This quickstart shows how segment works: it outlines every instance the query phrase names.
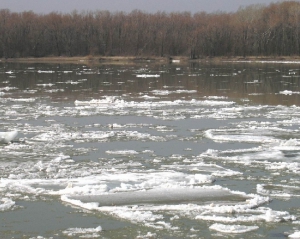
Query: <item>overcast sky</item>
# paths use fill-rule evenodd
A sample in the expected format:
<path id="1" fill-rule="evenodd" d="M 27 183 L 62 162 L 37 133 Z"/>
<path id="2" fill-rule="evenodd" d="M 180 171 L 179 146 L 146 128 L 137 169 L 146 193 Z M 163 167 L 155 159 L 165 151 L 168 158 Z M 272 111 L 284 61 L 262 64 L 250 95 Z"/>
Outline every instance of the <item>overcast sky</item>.
<path id="1" fill-rule="evenodd" d="M 188 11 L 193 13 L 203 11 L 210 13 L 217 11 L 233 12 L 237 11 L 240 6 L 247 6 L 253 4 L 261 4 L 268 5 L 273 2 L 278 2 L 281 0 L 0 0 L 0 9 L 8 9 L 14 12 L 19 12 L 32 10 L 37 13 L 61 12 L 66 13 L 76 10 L 80 11 L 85 10 L 108 10 L 112 12 L 119 11 L 130 12 L 135 9 L 153 13 L 158 11 L 173 12 L 177 12 Z"/>

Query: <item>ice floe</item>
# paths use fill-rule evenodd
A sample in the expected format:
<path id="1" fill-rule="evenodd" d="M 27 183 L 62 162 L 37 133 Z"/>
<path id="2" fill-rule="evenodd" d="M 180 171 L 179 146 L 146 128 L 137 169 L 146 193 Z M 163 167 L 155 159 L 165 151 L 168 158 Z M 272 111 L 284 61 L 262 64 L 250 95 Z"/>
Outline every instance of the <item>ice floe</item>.
<path id="1" fill-rule="evenodd" d="M 12 200 L 8 198 L 1 198 L 0 203 L 0 213 L 1 211 L 5 211 L 9 210 L 15 206 L 15 202 Z M 1 191 L 1 187 L 0 189 Z"/>
<path id="2" fill-rule="evenodd" d="M 68 229 L 63 231 L 63 235 L 64 234 L 69 237 L 80 236 L 78 237 L 91 238 L 99 238 L 100 234 L 101 230 L 102 232 L 102 228 L 103 227 L 99 226 L 95 228 L 68 228 Z"/>
<path id="3" fill-rule="evenodd" d="M 252 226 L 238 225 L 228 225 L 217 223 L 215 223 L 209 227 L 210 229 L 218 231 L 224 233 L 234 233 L 232 234 L 240 233 L 244 233 L 256 230 L 260 227 L 256 226 Z"/>
<path id="4" fill-rule="evenodd" d="M 18 133 L 18 131 L 11 131 L 9 132 L 0 132 L 0 143 L 9 143 L 17 137 Z"/>
<path id="5" fill-rule="evenodd" d="M 161 76 L 158 74 L 139 74 L 137 75 L 136 76 L 136 77 L 141 78 L 157 78 Z"/>
<path id="6" fill-rule="evenodd" d="M 296 94 L 300 94 L 300 92 L 296 92 L 287 90 L 283 90 L 285 91 L 280 91 L 279 94 L 288 95 Z"/>
<path id="7" fill-rule="evenodd" d="M 300 237 L 300 231 L 295 231 L 295 232 L 289 235 L 288 237 L 290 238 L 294 238 L 299 239 Z"/>
<path id="8" fill-rule="evenodd" d="M 275 185 L 269 184 L 271 185 L 262 184 L 258 184 L 257 187 L 257 193 L 261 194 L 262 195 L 266 195 L 274 197 L 285 198 L 296 197 L 300 197 L 300 187 L 296 186 L 282 185 L 273 184 Z"/>

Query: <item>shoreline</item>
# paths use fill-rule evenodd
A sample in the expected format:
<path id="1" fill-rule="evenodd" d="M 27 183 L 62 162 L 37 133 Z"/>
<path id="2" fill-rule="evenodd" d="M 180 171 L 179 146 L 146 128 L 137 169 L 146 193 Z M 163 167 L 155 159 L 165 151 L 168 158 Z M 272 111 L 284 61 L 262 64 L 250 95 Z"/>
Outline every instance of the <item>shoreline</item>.
<path id="1" fill-rule="evenodd" d="M 19 63 L 55 63 L 64 64 L 62 63 L 71 64 L 71 63 L 78 64 L 130 64 L 146 62 L 159 63 L 172 63 L 207 62 L 251 62 L 255 63 L 279 62 L 277 63 L 283 62 L 300 63 L 300 56 L 281 56 L 269 57 L 265 56 L 233 57 L 206 57 L 194 59 L 190 59 L 189 57 L 181 56 L 164 57 L 148 56 L 84 56 L 77 56 L 73 57 L 59 56 L 51 56 L 49 57 L 38 57 L 16 58 L 0 59 L 0 62 Z"/>

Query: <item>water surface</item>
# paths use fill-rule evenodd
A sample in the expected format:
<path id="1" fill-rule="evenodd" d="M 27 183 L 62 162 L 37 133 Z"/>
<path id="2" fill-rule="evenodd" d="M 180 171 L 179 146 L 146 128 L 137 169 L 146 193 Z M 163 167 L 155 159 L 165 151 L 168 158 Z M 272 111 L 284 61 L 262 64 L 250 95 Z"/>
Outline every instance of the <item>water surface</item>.
<path id="1" fill-rule="evenodd" d="M 32 64 L 0 63 L 0 131 L 19 130 L 18 138 L 10 144 L 0 144 L 0 233 L 3 238 L 223 238 L 282 238 L 297 236 L 299 228 L 299 205 L 300 189 L 299 180 L 300 140 L 299 136 L 300 112 L 299 64 L 275 63 L 231 63 L 174 64 L 162 65 L 148 62 L 130 65 L 107 65 L 93 66 L 69 64 Z"/>

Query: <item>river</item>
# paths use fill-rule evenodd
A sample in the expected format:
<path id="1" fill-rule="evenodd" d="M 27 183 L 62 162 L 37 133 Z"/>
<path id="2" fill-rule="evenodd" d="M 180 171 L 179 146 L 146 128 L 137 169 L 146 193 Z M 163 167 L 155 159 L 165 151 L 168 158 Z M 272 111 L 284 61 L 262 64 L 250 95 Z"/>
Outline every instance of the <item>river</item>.
<path id="1" fill-rule="evenodd" d="M 134 64 L 105 64 L 99 65 L 63 64 L 0 63 L 0 131 L 18 130 L 19 134 L 13 142 L 0 145 L 0 238 L 141 238 L 300 238 L 300 163 L 300 70 L 299 63 L 287 62 L 262 62 L 184 63 L 161 64 L 153 62 L 143 62 Z"/>

